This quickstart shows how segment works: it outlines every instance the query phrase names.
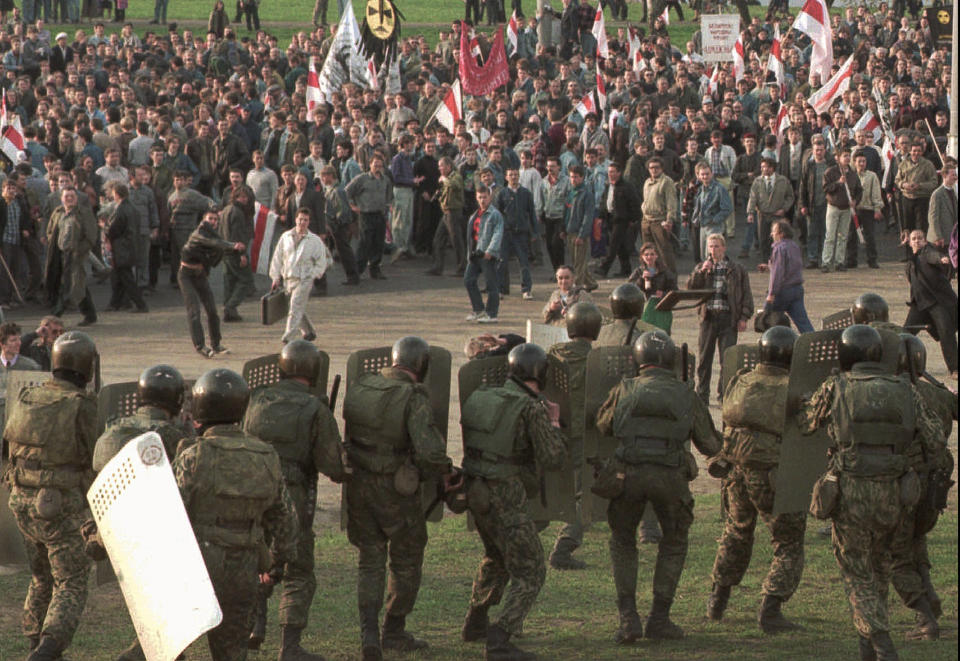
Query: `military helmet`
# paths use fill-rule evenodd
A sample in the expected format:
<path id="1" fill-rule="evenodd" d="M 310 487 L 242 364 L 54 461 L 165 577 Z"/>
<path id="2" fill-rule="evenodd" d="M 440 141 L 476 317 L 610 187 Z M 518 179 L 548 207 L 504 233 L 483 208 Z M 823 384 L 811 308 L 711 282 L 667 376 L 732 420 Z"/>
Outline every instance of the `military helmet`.
<path id="1" fill-rule="evenodd" d="M 624 283 L 615 288 L 610 295 L 610 304 L 612 313 L 615 319 L 631 319 L 640 317 L 643 313 L 646 301 L 643 291 L 636 285 L 632 283 Z"/>
<path id="2" fill-rule="evenodd" d="M 249 399 L 249 388 L 244 379 L 234 371 L 224 368 L 216 368 L 205 373 L 196 381 L 192 390 L 193 402 L 193 417 L 202 424 L 235 423 L 242 419 Z"/>
<path id="3" fill-rule="evenodd" d="M 882 340 L 878 331 L 873 327 L 863 324 L 856 324 L 845 329 L 841 336 L 838 352 L 842 369 L 848 370 L 856 363 L 867 361 L 878 362 L 882 359 Z"/>
<path id="4" fill-rule="evenodd" d="M 278 362 L 280 371 L 284 378 L 302 377 L 306 379 L 311 386 L 315 385 L 319 374 L 320 366 L 320 353 L 315 345 L 305 339 L 297 339 L 286 344 L 281 351 Z"/>
<path id="5" fill-rule="evenodd" d="M 868 324 L 872 322 L 889 322 L 889 307 L 886 301 L 879 295 L 875 293 L 864 293 L 857 297 L 851 310 L 853 318 L 854 324 Z"/>
<path id="6" fill-rule="evenodd" d="M 900 333 L 901 340 L 897 370 L 898 373 L 910 374 L 911 370 L 908 360 L 912 361 L 915 370 L 918 375 L 926 370 L 926 349 L 922 341 L 916 336 L 910 333 Z"/>
<path id="7" fill-rule="evenodd" d="M 790 367 L 794 345 L 799 335 L 792 328 L 781 326 L 774 326 L 763 333 L 759 341 L 759 358 L 761 363 L 774 365 L 786 368 Z"/>
<path id="8" fill-rule="evenodd" d="M 538 345 L 533 343 L 523 343 L 513 348 L 508 355 L 508 369 L 509 375 L 520 381 L 532 380 L 537 382 L 538 387 L 542 389 L 545 385 L 549 365 L 546 352 Z"/>
<path id="9" fill-rule="evenodd" d="M 570 338 L 584 338 L 592 340 L 596 340 L 599 334 L 602 323 L 602 315 L 596 305 L 590 302 L 581 301 L 570 307 L 565 316 L 567 332 Z"/>
<path id="10" fill-rule="evenodd" d="M 429 366 L 429 346 L 427 342 L 418 336 L 406 336 L 396 341 L 392 348 L 392 366 L 406 368 L 415 374 L 421 382 L 425 376 Z"/>
<path id="11" fill-rule="evenodd" d="M 84 383 L 88 383 L 94 376 L 97 355 L 97 348 L 90 336 L 80 331 L 69 331 L 60 336 L 54 343 L 51 356 L 51 363 L 52 371 L 61 370 L 69 370 L 81 376 Z"/>
<path id="12" fill-rule="evenodd" d="M 172 414 L 178 413 L 182 407 L 184 396 L 184 381 L 180 372 L 174 367 L 163 364 L 159 364 L 145 369 L 140 375 L 138 383 L 138 394 L 143 403 L 163 408 Z"/>
<path id="13" fill-rule="evenodd" d="M 636 339 L 633 346 L 633 356 L 638 366 L 655 366 L 670 370 L 674 368 L 677 351 L 675 344 L 667 333 L 662 330 L 646 331 Z"/>

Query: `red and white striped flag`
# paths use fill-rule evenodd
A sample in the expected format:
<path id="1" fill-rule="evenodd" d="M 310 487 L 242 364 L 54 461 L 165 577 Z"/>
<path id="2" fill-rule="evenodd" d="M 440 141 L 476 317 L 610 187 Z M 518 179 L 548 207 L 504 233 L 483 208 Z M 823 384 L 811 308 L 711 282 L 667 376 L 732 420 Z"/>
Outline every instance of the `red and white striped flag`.
<path id="1" fill-rule="evenodd" d="M 669 13 L 669 5 L 664 8 L 663 12 L 659 18 L 663 21 L 666 26 L 670 26 Z"/>
<path id="2" fill-rule="evenodd" d="M 19 153 L 25 151 L 25 141 L 19 116 L 15 113 L 8 114 L 5 99 L 5 93 L 3 93 L 0 105 L 0 148 L 15 166 L 19 161 Z"/>
<path id="3" fill-rule="evenodd" d="M 791 124 L 788 113 L 788 105 L 782 102 L 776 121 L 776 134 L 778 147 L 783 144 L 785 135 L 787 130 Z"/>
<path id="4" fill-rule="evenodd" d="M 718 88 L 718 83 L 720 66 L 718 62 L 714 66 L 708 80 L 707 89 L 708 94 L 713 95 L 717 94 Z"/>
<path id="5" fill-rule="evenodd" d="M 470 54 L 477 58 L 482 58 L 481 50 L 479 44 L 479 39 L 476 34 L 476 32 L 472 27 L 469 32 L 469 40 Z"/>
<path id="6" fill-rule="evenodd" d="M 830 78 L 817 92 L 809 97 L 808 102 L 816 111 L 819 114 L 827 112 L 835 99 L 842 95 L 842 93 L 848 89 L 851 79 L 852 72 L 851 67 L 854 58 L 852 54 L 835 75 Z"/>
<path id="7" fill-rule="evenodd" d="M 514 10 L 506 26 L 506 38 L 511 47 L 513 53 L 517 53 L 518 45 L 519 28 L 516 10 Z"/>
<path id="8" fill-rule="evenodd" d="M 745 63 L 743 39 L 742 33 L 738 38 L 733 48 L 732 53 L 735 81 L 738 81 L 742 79 L 744 75 Z"/>
<path id="9" fill-rule="evenodd" d="M 442 103 L 438 105 L 431 120 L 434 118 L 452 134 L 455 132 L 455 124 L 463 117 L 462 108 L 462 94 L 459 79 L 456 79 L 448 92 L 445 96 Z"/>
<path id="10" fill-rule="evenodd" d="M 781 99 L 786 98 L 786 81 L 782 56 L 782 48 L 780 36 L 779 25 L 776 25 L 770 54 L 767 63 L 767 70 L 774 73 L 775 79 L 780 88 Z"/>
<path id="11" fill-rule="evenodd" d="M 604 58 L 610 58 L 607 36 L 605 28 L 605 22 L 601 5 L 598 4 L 597 10 L 591 30 L 597 44 L 596 51 L 596 56 Z"/>
<path id="12" fill-rule="evenodd" d="M 641 72 L 647 65 L 646 60 L 644 59 L 639 36 L 635 27 L 629 27 L 629 57 L 633 71 L 637 73 Z"/>
<path id="13" fill-rule="evenodd" d="M 307 110 L 307 122 L 313 121 L 313 115 L 314 111 L 320 104 L 324 103 L 323 95 L 320 89 L 318 74 L 316 68 L 315 57 L 310 57 L 307 78 L 306 96 Z"/>
<path id="14" fill-rule="evenodd" d="M 602 117 L 603 111 L 606 105 L 606 97 L 605 84 L 599 68 L 599 62 L 596 73 L 596 88 L 584 95 L 575 110 L 583 117 L 590 113 L 596 114 L 599 121 Z"/>
<path id="15" fill-rule="evenodd" d="M 875 144 L 878 143 L 882 135 L 882 128 L 880 123 L 876 116 L 873 115 L 872 111 L 867 110 L 854 126 L 852 131 L 856 132 L 862 130 L 872 133 L 874 137 Z"/>
<path id="16" fill-rule="evenodd" d="M 255 273 L 269 276 L 269 266 L 271 255 L 271 248 L 276 227 L 277 215 L 259 202 L 255 202 L 254 225 L 254 237 L 250 247 L 250 261 Z"/>
<path id="17" fill-rule="evenodd" d="M 375 91 L 379 91 L 380 87 L 378 77 L 375 61 L 372 56 L 367 62 L 366 67 L 366 71 L 369 85 L 371 90 Z"/>
<path id="18" fill-rule="evenodd" d="M 829 77 L 834 61 L 832 46 L 832 33 L 830 25 L 829 11 L 824 0 L 807 0 L 794 21 L 792 28 L 805 33 L 810 37 L 812 44 L 812 50 L 810 62 L 810 77 L 819 72 L 821 84 Z"/>

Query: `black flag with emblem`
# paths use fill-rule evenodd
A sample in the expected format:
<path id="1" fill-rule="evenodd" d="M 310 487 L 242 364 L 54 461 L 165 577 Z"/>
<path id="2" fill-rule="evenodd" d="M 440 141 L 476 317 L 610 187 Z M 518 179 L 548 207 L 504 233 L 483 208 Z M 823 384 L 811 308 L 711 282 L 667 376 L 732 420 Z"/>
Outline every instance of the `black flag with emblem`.
<path id="1" fill-rule="evenodd" d="M 367 0 L 361 27 L 361 36 L 364 52 L 367 57 L 373 57 L 378 70 L 386 64 L 388 68 L 398 53 L 397 45 L 400 37 L 400 20 L 405 18 L 392 0 Z"/>

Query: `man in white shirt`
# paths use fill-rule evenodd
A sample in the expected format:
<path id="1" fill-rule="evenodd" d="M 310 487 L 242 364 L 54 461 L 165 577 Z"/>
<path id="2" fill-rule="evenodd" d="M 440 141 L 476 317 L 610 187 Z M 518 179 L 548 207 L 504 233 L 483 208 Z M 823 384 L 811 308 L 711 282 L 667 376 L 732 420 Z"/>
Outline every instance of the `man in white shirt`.
<path id="1" fill-rule="evenodd" d="M 247 173 L 246 184 L 253 190 L 255 199 L 262 206 L 272 210 L 279 184 L 276 172 L 266 167 L 263 153 L 259 150 L 254 150 L 252 156 L 253 168 Z"/>
<path id="2" fill-rule="evenodd" d="M 305 312 L 314 280 L 321 278 L 332 261 L 331 257 L 322 239 L 317 235 L 309 231 L 311 216 L 309 209 L 304 208 L 297 211 L 294 228 L 283 233 L 277 245 L 270 263 L 269 274 L 272 279 L 272 289 L 276 291 L 282 284 L 289 297 L 289 309 L 285 332 L 281 342 L 286 343 L 300 336 L 309 341 L 316 339 L 315 330 Z"/>

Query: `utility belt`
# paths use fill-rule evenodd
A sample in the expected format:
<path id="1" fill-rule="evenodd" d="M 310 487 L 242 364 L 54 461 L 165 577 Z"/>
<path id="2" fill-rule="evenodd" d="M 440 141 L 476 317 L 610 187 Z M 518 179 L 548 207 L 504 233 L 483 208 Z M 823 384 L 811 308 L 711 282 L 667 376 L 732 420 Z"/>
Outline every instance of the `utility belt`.
<path id="1" fill-rule="evenodd" d="M 389 444 L 383 444 L 364 440 L 351 437 L 348 442 L 348 447 L 353 446 L 362 451 L 375 454 L 387 456 L 404 456 L 409 454 L 409 448 L 402 448 Z"/>
<path id="2" fill-rule="evenodd" d="M 44 464 L 38 460 L 13 457 L 11 462 L 14 469 L 12 473 L 13 481 L 18 487 L 35 488 L 47 487 L 65 489 L 71 489 L 85 486 L 85 476 L 86 472 L 84 468 L 68 464 Z"/>
<path id="3" fill-rule="evenodd" d="M 862 454 L 881 455 L 892 455 L 896 453 L 896 448 L 892 445 L 857 445 L 857 451 Z"/>
<path id="4" fill-rule="evenodd" d="M 259 548 L 263 541 L 262 531 L 257 522 L 250 520 L 225 520 L 218 517 L 209 523 L 198 523 L 194 528 L 199 541 L 209 543 L 228 548 L 254 549 Z"/>
<path id="5" fill-rule="evenodd" d="M 507 457 L 494 453 L 489 453 L 477 448 L 466 448 L 464 452 L 464 456 L 471 459 L 495 463 L 522 466 L 528 463 L 525 459 L 518 457 Z"/>

